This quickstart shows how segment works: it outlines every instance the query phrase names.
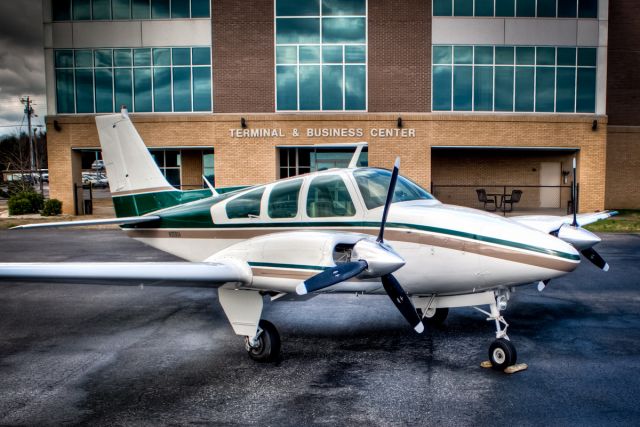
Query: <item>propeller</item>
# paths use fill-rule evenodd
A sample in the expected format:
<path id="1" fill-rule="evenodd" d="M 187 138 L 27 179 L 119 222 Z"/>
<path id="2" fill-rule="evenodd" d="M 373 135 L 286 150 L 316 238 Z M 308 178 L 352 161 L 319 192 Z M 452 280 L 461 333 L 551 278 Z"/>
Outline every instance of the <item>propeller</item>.
<path id="1" fill-rule="evenodd" d="M 573 219 L 570 225 L 564 225 L 554 232 L 559 238 L 573 245 L 576 249 L 580 251 L 583 256 L 599 268 L 605 271 L 609 271 L 609 265 L 592 247 L 601 241 L 599 237 L 580 226 L 577 219 L 577 213 L 578 209 L 577 205 L 576 168 L 576 160 L 574 156 L 573 161 L 573 179 L 571 191 L 572 191 L 573 209 Z"/>
<path id="2" fill-rule="evenodd" d="M 355 244 L 352 251 L 352 258 L 357 260 L 332 267 L 300 283 L 296 288 L 296 293 L 302 295 L 329 287 L 359 275 L 372 278 L 379 277 L 388 296 L 416 332 L 420 333 L 424 332 L 424 326 L 411 300 L 392 273 L 402 267 L 405 263 L 404 259 L 399 255 L 388 245 L 384 243 L 384 232 L 390 206 L 392 202 L 399 173 L 400 160 L 399 156 L 395 162 L 391 177 L 377 239 L 362 239 Z"/>

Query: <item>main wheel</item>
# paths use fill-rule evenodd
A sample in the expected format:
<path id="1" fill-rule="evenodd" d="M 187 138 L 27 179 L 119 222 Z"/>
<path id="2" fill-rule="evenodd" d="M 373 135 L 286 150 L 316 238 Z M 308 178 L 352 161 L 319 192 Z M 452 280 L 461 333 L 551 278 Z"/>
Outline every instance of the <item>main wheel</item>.
<path id="1" fill-rule="evenodd" d="M 259 362 L 271 362 L 277 360 L 280 353 L 281 346 L 281 342 L 279 334 L 275 326 L 271 322 L 264 320 L 260 320 L 259 327 L 262 331 L 259 336 L 255 346 L 247 345 L 247 351 L 250 358 Z"/>
<path id="2" fill-rule="evenodd" d="M 506 368 L 515 364 L 517 359 L 517 353 L 515 347 L 510 341 L 503 338 L 494 340 L 489 348 L 489 358 L 493 369 L 498 370 L 503 370 Z"/>
<path id="3" fill-rule="evenodd" d="M 442 326 L 447 317 L 449 312 L 449 308 L 437 308 L 434 313 L 431 317 L 427 316 L 423 317 L 423 313 L 421 309 L 417 309 L 417 313 L 421 318 L 422 322 L 426 324 L 426 326 Z"/>

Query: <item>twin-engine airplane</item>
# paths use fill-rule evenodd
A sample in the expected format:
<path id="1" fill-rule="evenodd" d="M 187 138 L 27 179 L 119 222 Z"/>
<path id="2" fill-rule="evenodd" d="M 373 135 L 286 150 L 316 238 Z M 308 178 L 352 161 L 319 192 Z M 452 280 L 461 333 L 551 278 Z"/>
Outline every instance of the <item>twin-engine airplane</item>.
<path id="1" fill-rule="evenodd" d="M 399 175 L 399 158 L 392 171 L 373 168 L 355 168 L 357 153 L 349 168 L 317 172 L 223 193 L 210 189 L 182 192 L 173 188 L 163 177 L 124 109 L 122 113 L 95 117 L 117 219 L 21 226 L 25 228 L 116 223 L 132 238 L 182 258 L 185 262 L 157 263 L 0 263 L 0 277 L 18 279 L 111 279 L 164 280 L 192 286 L 218 286 L 219 300 L 236 334 L 244 336 L 246 349 L 252 360 L 274 361 L 282 348 L 278 331 L 270 322 L 261 319 L 264 298 L 301 298 L 304 294 L 337 293 L 387 294 L 414 330 L 420 334 L 426 325 L 444 322 L 450 307 L 475 307 L 496 323 L 496 339 L 488 349 L 493 368 L 502 369 L 516 362 L 516 351 L 506 332 L 508 325 L 501 315 L 515 286 L 538 282 L 540 291 L 552 279 L 573 271 L 580 262 L 580 253 L 603 270 L 609 267 L 592 248 L 600 239 L 580 226 L 611 216 L 613 212 L 576 215 L 572 217 L 536 216 L 505 218 L 473 209 L 444 205 L 410 180 Z M 488 305 L 488 312 L 477 308 Z"/>

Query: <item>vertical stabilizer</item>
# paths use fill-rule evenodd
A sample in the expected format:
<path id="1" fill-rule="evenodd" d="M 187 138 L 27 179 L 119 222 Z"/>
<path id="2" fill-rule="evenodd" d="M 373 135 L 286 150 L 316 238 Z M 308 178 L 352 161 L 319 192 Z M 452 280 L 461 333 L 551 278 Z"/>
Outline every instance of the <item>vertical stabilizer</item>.
<path id="1" fill-rule="evenodd" d="M 96 116 L 97 128 L 107 175 L 117 217 L 137 215 L 168 207 L 180 203 L 181 191 L 177 190 L 169 184 L 158 167 L 128 116 L 126 108 L 119 114 Z"/>

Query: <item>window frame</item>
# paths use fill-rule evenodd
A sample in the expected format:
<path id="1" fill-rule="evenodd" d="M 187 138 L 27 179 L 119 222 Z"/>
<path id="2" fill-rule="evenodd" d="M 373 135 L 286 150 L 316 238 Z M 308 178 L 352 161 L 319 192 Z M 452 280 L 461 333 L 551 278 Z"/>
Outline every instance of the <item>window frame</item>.
<path id="1" fill-rule="evenodd" d="M 275 113 L 315 113 L 319 112 L 338 113 L 368 112 L 369 100 L 369 76 L 368 72 L 369 58 L 368 6 L 369 0 L 363 0 L 365 4 L 365 15 L 329 15 L 325 17 L 346 18 L 364 18 L 365 39 L 364 43 L 322 43 L 323 13 L 322 0 L 319 0 L 319 15 L 293 16 L 277 16 L 277 0 L 273 0 L 273 6 L 273 45 L 274 53 L 273 57 L 274 77 Z M 313 19 L 319 19 L 319 43 L 277 43 L 277 22 L 278 18 Z M 342 69 L 342 109 L 323 109 L 323 69 L 324 65 L 340 65 Z M 347 66 L 364 66 L 365 74 L 365 94 L 364 110 L 346 109 L 346 79 L 346 70 Z M 300 92 L 300 66 L 319 66 L 319 109 L 301 109 Z M 278 109 L 278 66 L 283 67 L 295 67 L 296 73 L 296 109 Z M 296 64 L 277 64 L 277 47 L 296 46 L 297 60 Z M 324 63 L 322 50 L 323 46 L 342 46 L 342 63 Z M 365 58 L 364 63 L 346 62 L 346 54 L 347 46 L 364 46 L 365 50 Z M 300 47 L 319 46 L 320 53 L 318 62 L 300 62 Z"/>
<path id="2" fill-rule="evenodd" d="M 507 114 L 511 113 L 524 114 L 597 114 L 598 90 L 597 84 L 598 72 L 598 46 L 566 46 L 496 45 L 432 45 L 431 72 L 434 81 L 434 68 L 439 67 L 451 66 L 450 105 L 450 110 L 435 109 L 434 98 L 435 85 L 431 84 L 431 112 L 459 114 L 469 113 L 480 114 Z M 493 71 L 492 110 L 476 110 L 475 95 L 475 72 L 477 67 L 492 67 Z M 554 71 L 554 88 L 553 111 L 536 111 L 537 101 L 537 70 L 551 67 Z M 455 96 L 454 75 L 456 66 L 472 67 L 471 80 L 471 110 L 455 110 Z M 558 90 L 557 85 L 558 69 L 569 68 L 575 70 L 576 79 L 574 85 L 574 108 L 572 112 L 558 111 Z M 596 85 L 594 94 L 595 100 L 593 112 L 578 111 L 578 75 L 580 69 L 590 69 L 595 70 Z M 513 81 L 512 92 L 513 98 L 512 111 L 496 110 L 496 71 L 500 68 L 511 68 L 513 72 Z M 517 67 L 533 68 L 533 89 L 534 93 L 532 110 L 519 111 L 517 107 Z M 473 47 L 473 58 L 471 64 L 456 64 L 455 57 L 455 47 L 469 47 Z M 476 48 L 491 46 L 493 50 L 493 64 L 486 64 L 476 63 Z M 496 48 L 513 48 L 513 64 L 498 64 L 496 57 Z M 559 65 L 559 53 L 560 49 L 574 49 L 576 57 L 575 65 Z M 538 50 L 554 48 L 554 65 L 538 64 Z M 451 52 L 450 62 L 448 63 L 434 61 L 434 48 L 449 48 Z M 533 48 L 533 58 L 531 63 L 518 63 L 518 48 Z M 595 64 L 580 64 L 579 57 L 581 50 L 586 54 L 595 56 Z"/>
<path id="3" fill-rule="evenodd" d="M 54 9 L 53 2 L 51 2 L 51 10 L 52 22 L 88 22 L 131 21 L 165 20 L 190 20 L 211 19 L 212 9 L 209 2 L 208 16 L 193 17 L 193 13 L 192 0 L 189 0 L 188 10 L 189 10 L 188 17 L 177 17 L 175 18 L 171 16 L 171 6 L 169 3 L 169 17 L 154 17 L 152 12 L 153 8 L 153 0 L 149 1 L 149 13 L 147 18 L 133 18 L 133 1 L 129 0 L 129 9 L 128 18 L 113 18 L 114 14 L 114 9 L 113 0 L 108 0 L 109 15 L 109 19 L 94 19 L 94 13 L 93 0 L 87 0 L 89 4 L 89 19 L 75 19 L 73 12 L 73 2 L 76 0 L 69 0 L 70 6 L 70 12 L 69 19 L 58 20 L 53 18 L 54 14 Z"/>
<path id="4" fill-rule="evenodd" d="M 533 15 L 518 15 L 518 0 L 511 0 L 513 4 L 513 15 L 506 16 L 501 14 L 497 14 L 497 1 L 494 1 L 493 11 L 493 15 L 478 15 L 476 4 L 478 0 L 472 0 L 472 11 L 471 15 L 456 14 L 455 4 L 456 0 L 449 0 L 451 7 L 451 14 L 435 14 L 435 5 L 436 1 L 432 1 L 432 17 L 457 17 L 502 18 L 518 18 L 529 19 L 533 18 L 554 19 L 599 19 L 599 0 L 596 0 L 595 11 L 595 16 L 580 16 L 581 11 L 580 4 L 583 0 L 574 0 L 576 4 L 575 11 L 575 15 L 571 16 L 560 16 L 559 13 L 560 9 L 559 4 L 559 0 L 555 0 L 555 16 L 540 16 L 538 13 L 538 0 L 534 0 L 533 6 L 534 10 Z"/>
<path id="5" fill-rule="evenodd" d="M 261 186 L 252 187 L 247 189 L 238 194 L 221 204 L 221 211 L 224 212 L 224 218 L 223 222 L 236 223 L 257 222 L 265 220 L 266 204 L 267 197 L 264 197 L 268 194 L 266 185 L 259 185 Z M 230 218 L 228 214 L 228 205 L 234 201 L 253 192 L 257 192 L 262 191 L 259 208 L 260 208 L 260 212 L 258 216 L 250 217 Z M 214 220 L 216 215 L 214 213 Z"/>
<path id="6" fill-rule="evenodd" d="M 208 49 L 211 56 L 212 46 L 158 46 L 156 47 L 130 47 L 71 49 L 54 49 L 54 60 L 56 113 L 61 115 L 92 114 L 97 114 L 97 105 L 96 96 L 97 92 L 95 76 L 96 70 L 112 70 L 112 85 L 111 89 L 113 113 L 119 112 L 120 106 L 116 104 L 117 94 L 116 74 L 118 70 L 131 70 L 131 101 L 127 108 L 131 113 L 178 114 L 213 113 L 214 108 L 213 87 L 213 65 L 211 60 L 209 64 L 193 64 L 194 49 Z M 78 113 L 76 74 L 76 70 L 91 70 L 93 77 L 93 112 L 85 113 Z M 58 87 L 57 70 L 71 70 L 73 75 L 73 94 L 74 100 L 72 112 L 58 112 Z M 180 68 L 189 69 L 190 107 L 188 111 L 177 110 L 174 98 L 174 70 Z M 136 83 L 135 70 L 147 69 L 151 71 L 151 109 L 138 111 L 135 106 L 136 93 L 135 88 Z M 170 72 L 169 81 L 170 111 L 156 111 L 155 98 L 155 76 L 154 70 L 160 68 L 169 68 Z M 210 88 L 209 94 L 210 108 L 206 110 L 195 110 L 195 89 L 194 69 L 208 69 Z M 173 63 L 173 49 L 187 49 L 189 53 L 189 65 L 177 65 Z M 91 51 L 92 66 L 75 66 L 76 51 Z M 97 66 L 95 62 L 96 52 L 110 50 L 111 60 L 111 66 Z M 161 65 L 154 64 L 154 51 L 168 48 L 169 54 L 169 63 Z M 71 65 L 59 66 L 55 63 L 56 52 L 71 51 Z M 136 50 L 149 50 L 150 63 L 146 65 L 137 65 L 134 59 Z M 116 51 L 128 51 L 131 60 L 130 65 L 116 65 Z"/>

